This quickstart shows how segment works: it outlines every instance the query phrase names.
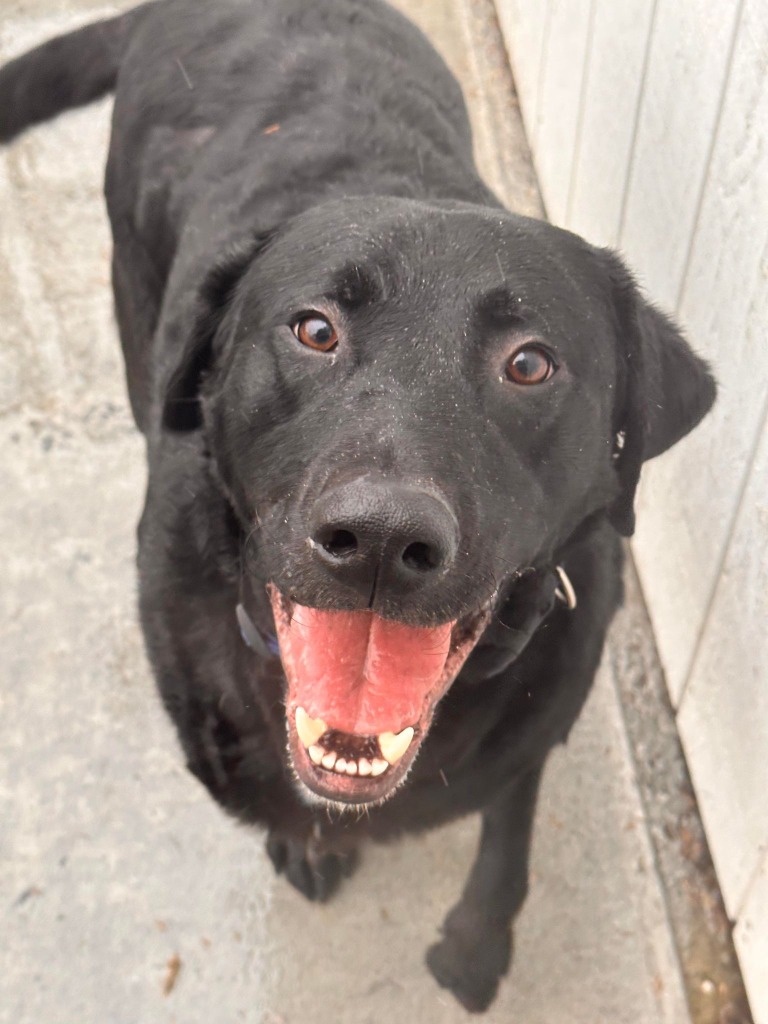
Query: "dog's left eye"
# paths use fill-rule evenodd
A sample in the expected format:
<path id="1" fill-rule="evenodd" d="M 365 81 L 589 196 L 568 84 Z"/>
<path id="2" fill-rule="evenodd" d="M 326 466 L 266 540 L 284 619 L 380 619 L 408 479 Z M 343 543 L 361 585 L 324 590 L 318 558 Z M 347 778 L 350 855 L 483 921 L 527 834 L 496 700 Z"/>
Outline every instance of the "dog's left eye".
<path id="1" fill-rule="evenodd" d="M 303 316 L 292 325 L 293 333 L 300 342 L 307 347 L 322 352 L 328 352 L 335 348 L 338 342 L 338 338 L 335 328 L 327 319 L 319 314 L 314 313 Z"/>
<path id="2" fill-rule="evenodd" d="M 506 366 L 506 374 L 508 379 L 519 385 L 535 385 L 543 383 L 551 377 L 557 369 L 557 365 L 553 356 L 545 347 L 537 344 L 530 344 L 519 348 L 508 360 Z"/>

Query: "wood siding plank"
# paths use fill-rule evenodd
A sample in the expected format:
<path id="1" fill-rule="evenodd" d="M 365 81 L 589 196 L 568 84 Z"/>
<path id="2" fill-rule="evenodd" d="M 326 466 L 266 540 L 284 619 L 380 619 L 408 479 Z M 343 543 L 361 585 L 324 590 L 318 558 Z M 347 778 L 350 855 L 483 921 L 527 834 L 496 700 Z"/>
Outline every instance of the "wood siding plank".
<path id="1" fill-rule="evenodd" d="M 738 955 L 741 963 L 755 1024 L 768 1024 L 768 926 L 768 856 L 767 854 L 749 892 L 747 900 L 734 933 L 734 939 Z"/>
<path id="2" fill-rule="evenodd" d="M 729 916 L 735 918 L 741 909 L 748 885 L 768 846 L 768 688 L 765 684 L 768 661 L 768 435 L 768 417 L 707 624 L 707 629 L 677 718 Z"/>
<path id="3" fill-rule="evenodd" d="M 708 604 L 712 595 L 758 433 L 768 378 L 768 75 L 768 7 L 763 0 L 749 0 L 745 6 L 722 116 L 691 254 L 680 315 L 693 343 L 712 363 L 721 390 L 714 410 L 699 428 L 680 445 L 645 468 L 638 503 L 638 527 L 634 548 L 673 701 L 679 704 Z"/>
<path id="4" fill-rule="evenodd" d="M 566 226 L 597 245 L 617 246 L 623 202 L 628 175 L 654 4 L 654 0 L 597 0 L 593 23 L 593 37 L 587 69 L 582 120 L 572 178 Z"/>
<path id="5" fill-rule="evenodd" d="M 507 49 L 510 55 L 514 78 L 529 145 L 534 153 L 534 131 L 537 119 L 541 66 L 549 9 L 549 0 L 539 0 L 533 4 L 528 0 L 500 0 L 497 6 L 499 21 Z"/>
<path id="6" fill-rule="evenodd" d="M 537 120 L 534 133 L 536 161 L 541 190 L 549 220 L 564 227 L 580 118 L 583 78 L 588 47 L 591 7 L 597 0 L 550 0 L 549 23 L 543 57 Z"/>
<path id="7" fill-rule="evenodd" d="M 712 140 L 717 124 L 723 85 L 728 69 L 731 40 L 739 7 L 739 0 L 658 0 L 626 201 L 625 215 L 619 239 L 654 298 L 668 309 L 674 309 L 678 298 Z"/>

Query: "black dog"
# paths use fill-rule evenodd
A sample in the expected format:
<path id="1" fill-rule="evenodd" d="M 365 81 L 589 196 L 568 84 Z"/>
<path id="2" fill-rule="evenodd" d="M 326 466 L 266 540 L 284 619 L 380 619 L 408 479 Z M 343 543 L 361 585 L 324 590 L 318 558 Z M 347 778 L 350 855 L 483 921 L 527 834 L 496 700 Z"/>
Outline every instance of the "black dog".
<path id="1" fill-rule="evenodd" d="M 162 0 L 52 41 L 0 70 L 0 139 L 117 86 L 105 191 L 114 235 L 114 288 L 132 409 L 148 444 L 149 483 L 139 551 L 141 615 L 150 658 L 191 767 L 221 804 L 243 820 L 266 824 L 274 866 L 310 898 L 325 898 L 338 882 L 363 835 L 384 838 L 482 810 L 482 842 L 469 880 L 427 962 L 436 978 L 472 1010 L 487 1008 L 510 961 L 510 924 L 525 898 L 529 838 L 539 778 L 548 752 L 566 737 L 587 696 L 620 590 L 621 536 L 632 534 L 634 493 L 642 461 L 663 451 L 692 429 L 714 401 L 714 383 L 672 322 L 642 298 L 619 258 L 561 230 L 505 212 L 479 178 L 472 161 L 469 124 L 459 86 L 419 31 L 379 0 Z M 328 816 L 328 804 L 370 812 Z"/>

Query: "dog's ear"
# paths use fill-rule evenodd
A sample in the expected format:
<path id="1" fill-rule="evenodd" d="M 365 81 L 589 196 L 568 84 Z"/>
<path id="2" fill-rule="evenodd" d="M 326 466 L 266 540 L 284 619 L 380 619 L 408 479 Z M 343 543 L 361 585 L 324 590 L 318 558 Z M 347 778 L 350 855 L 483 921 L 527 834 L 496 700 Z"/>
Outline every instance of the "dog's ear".
<path id="1" fill-rule="evenodd" d="M 694 428 L 712 406 L 716 395 L 715 382 L 707 364 L 692 351 L 675 322 L 643 297 L 632 275 L 614 253 L 602 249 L 600 256 L 607 262 L 617 318 L 620 351 L 624 362 L 624 384 L 620 391 L 615 420 L 616 449 L 614 459 L 620 485 L 620 493 L 610 510 L 610 518 L 618 532 L 630 537 L 635 530 L 634 499 L 642 462 L 664 452 Z"/>
<path id="2" fill-rule="evenodd" d="M 192 329 L 177 363 L 170 372 L 163 394 L 162 425 L 167 431 L 184 432 L 197 430 L 202 426 L 203 420 L 200 398 L 203 383 L 214 364 L 216 355 L 215 344 L 217 333 L 231 304 L 237 285 L 255 258 L 266 246 L 272 235 L 271 231 L 230 249 L 209 272 L 198 294 Z"/>

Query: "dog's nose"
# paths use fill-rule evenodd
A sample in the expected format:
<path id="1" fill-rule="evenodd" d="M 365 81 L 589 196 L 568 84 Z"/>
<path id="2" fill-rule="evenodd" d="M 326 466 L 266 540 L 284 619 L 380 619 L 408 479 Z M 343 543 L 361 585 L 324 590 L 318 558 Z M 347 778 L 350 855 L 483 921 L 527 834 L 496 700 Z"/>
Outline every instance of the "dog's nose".
<path id="1" fill-rule="evenodd" d="M 311 519 L 311 538 L 316 558 L 341 581 L 371 598 L 374 587 L 390 594 L 411 590 L 449 568 L 455 559 L 458 542 L 458 523 L 452 511 L 443 499 L 416 486 L 361 478 L 330 491 L 321 497 L 314 507 Z"/>

